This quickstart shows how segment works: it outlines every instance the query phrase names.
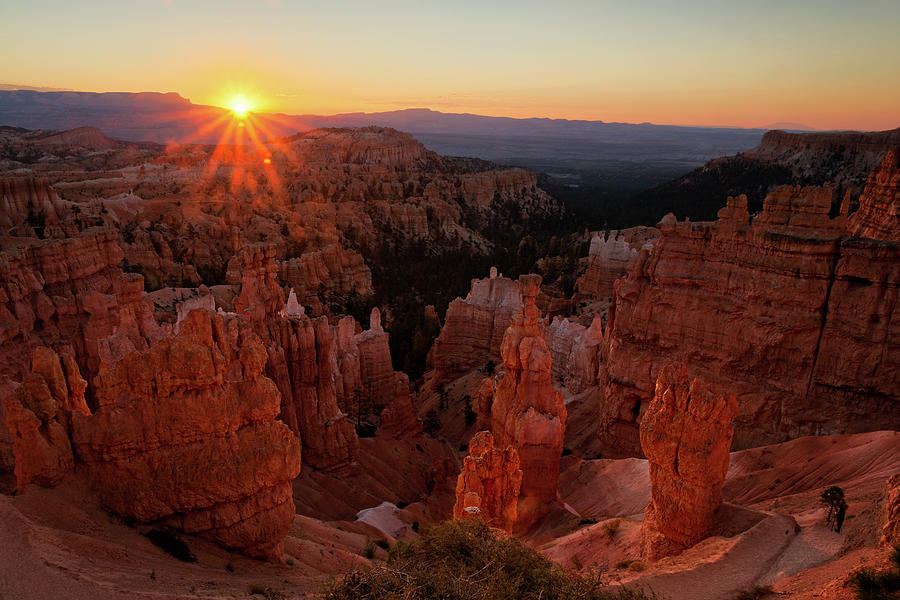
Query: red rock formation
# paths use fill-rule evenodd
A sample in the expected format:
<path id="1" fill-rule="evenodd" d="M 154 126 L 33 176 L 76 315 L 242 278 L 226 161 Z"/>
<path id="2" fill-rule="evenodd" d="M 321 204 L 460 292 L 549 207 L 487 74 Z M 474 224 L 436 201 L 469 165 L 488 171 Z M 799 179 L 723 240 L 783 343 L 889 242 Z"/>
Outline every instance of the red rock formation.
<path id="1" fill-rule="evenodd" d="M 368 404 L 378 410 L 385 408 L 394 398 L 396 390 L 396 384 L 389 345 L 389 334 L 382 328 L 379 309 L 376 307 L 371 310 L 370 321 L 370 328 L 355 336 L 355 341 L 358 348 L 362 391 Z"/>
<path id="2" fill-rule="evenodd" d="M 357 396 L 362 394 L 363 387 L 360 363 L 359 348 L 355 338 L 358 325 L 354 318 L 349 316 L 342 318 L 334 329 L 333 333 L 335 340 L 334 372 L 337 376 L 335 383 L 339 407 L 348 414 L 353 410 L 357 410 Z"/>
<path id="3" fill-rule="evenodd" d="M 163 334 L 153 318 L 153 306 L 143 299 L 143 280 L 139 275 L 123 274 L 118 267 L 123 255 L 116 242 L 116 233 L 106 230 L 96 230 L 67 240 L 36 241 L 0 257 L 0 350 L 4 360 L 0 361 L 0 372 L 19 380 L 29 371 L 28 359 L 34 346 L 71 343 L 81 370 L 89 376 L 97 371 L 101 361 L 122 350 L 146 349 L 148 343 L 160 338 Z"/>
<path id="4" fill-rule="evenodd" d="M 421 434 L 423 429 L 422 422 L 418 419 L 416 410 L 410 397 L 408 377 L 402 373 L 395 373 L 395 380 L 396 385 L 394 398 L 390 405 L 381 411 L 378 433 L 397 439 L 411 438 Z"/>
<path id="5" fill-rule="evenodd" d="M 95 127 L 79 127 L 39 137 L 34 139 L 35 145 L 50 146 L 65 146 L 69 147 L 73 146 L 93 150 L 106 150 L 116 147 L 117 143 L 116 141 L 108 137 L 99 129 Z"/>
<path id="6" fill-rule="evenodd" d="M 6 235 L 15 235 L 33 237 L 64 237 L 63 220 L 69 211 L 67 206 L 44 179 L 5 179 L 0 181 L 0 230 Z"/>
<path id="7" fill-rule="evenodd" d="M 2 462 L 14 473 L 18 490 L 22 491 L 31 483 L 49 487 L 57 484 L 75 466 L 69 435 L 70 425 L 73 413 L 90 414 L 84 398 L 86 383 L 81 377 L 74 359 L 68 355 L 61 357 L 48 347 L 36 347 L 32 359 L 32 373 L 20 384 L 7 380 L 0 385 L 0 423 L 8 432 L 10 447 L 0 449 L 6 456 Z"/>
<path id="8" fill-rule="evenodd" d="M 317 309 L 313 314 L 321 314 L 322 309 L 319 296 L 321 292 L 344 295 L 353 293 L 363 296 L 372 295 L 371 272 L 360 253 L 344 248 L 339 243 L 331 243 L 318 250 L 303 253 L 298 257 L 278 262 L 281 281 L 295 289 L 301 302 Z"/>
<path id="9" fill-rule="evenodd" d="M 480 431 L 473 436 L 469 443 L 469 455 L 465 457 L 463 467 L 458 477 L 456 491 L 456 503 L 454 507 L 454 519 L 479 516 L 492 527 L 511 532 L 517 520 L 518 499 L 523 473 L 519 466 L 519 456 L 515 448 L 509 447 L 502 449 L 495 447 L 493 435 L 487 431 Z"/>
<path id="10" fill-rule="evenodd" d="M 733 394 L 723 395 L 714 391 L 698 379 L 690 379 L 685 365 L 670 365 L 662 369 L 656 383 L 655 395 L 641 423 L 641 445 L 649 461 L 651 485 L 651 500 L 647 507 L 642 528 L 642 555 L 652 560 L 679 553 L 707 536 L 711 528 L 714 514 L 722 501 L 722 488 L 729 465 L 731 440 L 734 431 L 732 421 L 737 413 L 737 403 Z"/>
<path id="11" fill-rule="evenodd" d="M 516 282 L 498 275 L 496 269 L 492 268 L 490 278 L 472 281 L 471 290 L 465 299 L 456 298 L 448 307 L 444 324 L 431 350 L 431 360 L 434 366 L 435 377 L 441 381 L 446 381 L 485 364 L 489 361 L 500 363 L 500 345 L 504 335 L 512 320 L 513 314 L 522 307 L 521 293 Z"/>
<path id="12" fill-rule="evenodd" d="M 585 273 L 577 280 L 576 287 L 580 294 L 597 299 L 612 297 L 614 281 L 625 275 L 629 262 L 637 256 L 638 250 L 658 238 L 659 232 L 656 228 L 640 226 L 619 231 L 598 232 L 592 237 Z"/>
<path id="13" fill-rule="evenodd" d="M 810 154 L 823 153 L 835 150 L 844 153 L 849 150 L 860 155 L 861 168 L 868 172 L 878 164 L 885 152 L 893 146 L 900 146 L 900 129 L 878 132 L 791 133 L 778 130 L 769 131 L 764 134 L 759 146 L 744 153 L 745 156 L 766 160 L 796 161 L 801 169 L 804 161 L 810 162 Z"/>
<path id="14" fill-rule="evenodd" d="M 518 281 L 523 297 L 523 308 L 517 312 L 503 338 L 501 350 L 505 372 L 495 391 L 492 406 L 492 431 L 498 447 L 512 447 L 518 451 L 523 475 L 521 490 L 522 498 L 519 504 L 517 528 L 526 530 L 545 514 L 556 499 L 560 457 L 564 438 L 566 411 L 561 395 L 551 384 L 551 355 L 543 336 L 535 299 L 540 290 L 541 277 L 537 275 L 522 275 Z"/>
<path id="15" fill-rule="evenodd" d="M 354 429 L 338 406 L 336 383 L 338 379 L 335 340 L 326 316 L 312 319 L 302 314 L 295 306 L 285 304 L 283 291 L 278 282 L 274 247 L 270 245 L 252 245 L 243 249 L 239 256 L 242 266 L 240 270 L 241 293 L 233 302 L 237 311 L 248 316 L 256 331 L 262 338 L 268 354 L 266 373 L 276 384 L 281 394 L 280 418 L 301 438 L 305 462 L 320 470 L 346 473 L 353 468 L 358 450 L 358 440 Z M 232 264 L 232 278 L 237 267 Z"/>
<path id="16" fill-rule="evenodd" d="M 639 455 L 638 423 L 652 395 L 652 384 L 663 366 L 675 359 L 691 365 L 706 379 L 736 393 L 740 407 L 735 436 L 736 449 L 807 435 L 900 428 L 900 342 L 894 308 L 898 298 L 900 246 L 895 242 L 842 238 L 841 220 L 828 220 L 832 188 L 781 188 L 767 197 L 762 214 L 750 221 L 745 198 L 731 198 L 716 223 L 676 222 L 670 215 L 661 221 L 661 237 L 651 251 L 643 251 L 626 278 L 617 281 L 600 368 L 605 395 L 598 418 L 599 430 L 609 454 Z"/>
<path id="17" fill-rule="evenodd" d="M 303 444 L 304 461 L 315 468 L 325 471 L 346 473 L 353 468 L 358 451 L 358 440 L 353 427 L 337 404 L 334 338 L 326 317 L 311 318 L 303 317 L 280 317 L 268 323 L 267 349 L 268 353 L 267 373 L 276 383 L 281 393 L 281 408 L 280 417 L 300 438 Z"/>
<path id="18" fill-rule="evenodd" d="M 176 306 L 176 320 L 175 324 L 176 328 L 184 321 L 188 314 L 194 310 L 204 310 L 216 312 L 215 298 L 205 286 L 201 285 L 197 290 L 197 295 L 193 295 L 186 299 L 180 302 Z"/>
<path id="19" fill-rule="evenodd" d="M 882 534 L 879 543 L 882 546 L 888 546 L 900 544 L 900 472 L 889 478 L 886 485 L 884 524 L 882 528 Z"/>
<path id="20" fill-rule="evenodd" d="M 252 556 L 270 559 L 281 558 L 283 540 L 293 522 L 294 509 L 290 482 L 300 470 L 300 445 L 290 430 L 276 419 L 280 404 L 277 386 L 265 376 L 266 350 L 245 321 L 197 310 L 188 315 L 178 335 L 158 341 L 146 352 L 132 352 L 113 364 L 104 365 L 95 381 L 98 407 L 93 415 L 73 414 L 73 443 L 91 484 L 107 507 L 119 514 L 144 522 L 162 520 Z"/>
<path id="21" fill-rule="evenodd" d="M 260 323 L 277 314 L 284 308 L 285 302 L 284 293 L 278 281 L 278 269 L 275 262 L 276 248 L 270 244 L 252 244 L 244 247 L 229 266 L 228 280 L 239 278 L 242 290 L 233 303 L 236 312 L 247 315 L 253 322 Z"/>
<path id="22" fill-rule="evenodd" d="M 476 416 L 475 431 L 490 429 L 492 425 L 492 411 L 493 398 L 495 391 L 495 383 L 493 377 L 486 377 L 477 389 L 475 393 L 470 396 L 470 408 Z"/>
<path id="23" fill-rule="evenodd" d="M 562 381 L 568 391 L 576 394 L 596 384 L 603 337 L 601 316 L 597 313 L 588 328 L 572 320 L 556 317 L 546 330 L 545 335 L 551 352 L 553 376 Z"/>
<path id="24" fill-rule="evenodd" d="M 850 235 L 861 237 L 895 241 L 900 241 L 900 149 L 892 149 L 886 155 L 883 161 L 870 174 L 865 191 L 860 198 L 858 210 L 851 216 L 847 228 Z"/>
<path id="25" fill-rule="evenodd" d="M 437 156 L 427 151 L 424 146 L 409 135 L 392 129 L 379 127 L 366 127 L 353 130 L 339 129 L 321 129 L 294 136 L 308 142 L 304 148 L 296 150 L 314 156 L 318 161 L 356 164 L 381 165 L 391 168 L 410 168 L 419 162 L 426 160 L 436 160 Z"/>

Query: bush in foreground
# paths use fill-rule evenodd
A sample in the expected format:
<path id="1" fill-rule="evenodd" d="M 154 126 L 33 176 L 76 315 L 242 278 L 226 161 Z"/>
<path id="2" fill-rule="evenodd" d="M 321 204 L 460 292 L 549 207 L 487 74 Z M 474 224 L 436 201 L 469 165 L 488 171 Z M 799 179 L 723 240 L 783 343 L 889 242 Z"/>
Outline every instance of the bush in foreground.
<path id="1" fill-rule="evenodd" d="M 890 567 L 879 572 L 869 568 L 864 568 L 853 573 L 850 579 L 850 584 L 859 600 L 888 600 L 900 597 L 900 545 L 895 545 L 890 556 Z"/>
<path id="2" fill-rule="evenodd" d="M 421 536 L 410 543 L 399 542 L 392 547 L 386 565 L 352 572 L 326 589 L 326 600 L 558 600 L 645 600 L 652 597 L 642 592 L 622 588 L 613 592 L 605 591 L 599 581 L 568 573 L 514 538 L 498 538 L 481 520 L 446 521 L 424 530 Z"/>

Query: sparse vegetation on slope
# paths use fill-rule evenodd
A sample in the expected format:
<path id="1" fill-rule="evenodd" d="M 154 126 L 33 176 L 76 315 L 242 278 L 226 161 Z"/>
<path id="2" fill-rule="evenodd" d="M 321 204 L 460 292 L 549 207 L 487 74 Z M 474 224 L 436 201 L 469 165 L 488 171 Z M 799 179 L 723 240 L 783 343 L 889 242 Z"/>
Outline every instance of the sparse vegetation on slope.
<path id="1" fill-rule="evenodd" d="M 859 600 L 888 600 L 900 597 L 900 545 L 895 545 L 890 557 L 891 565 L 888 569 L 879 571 L 869 568 L 860 569 L 851 575 L 850 584 Z"/>
<path id="2" fill-rule="evenodd" d="M 397 542 L 391 550 L 387 564 L 370 569 L 353 571 L 327 589 L 324 597 L 328 600 L 431 600 L 643 600 L 651 597 L 641 591 L 624 588 L 609 591 L 596 579 L 580 577 L 565 571 L 516 539 L 497 537 L 481 520 L 446 521 L 427 529 L 412 543 Z"/>

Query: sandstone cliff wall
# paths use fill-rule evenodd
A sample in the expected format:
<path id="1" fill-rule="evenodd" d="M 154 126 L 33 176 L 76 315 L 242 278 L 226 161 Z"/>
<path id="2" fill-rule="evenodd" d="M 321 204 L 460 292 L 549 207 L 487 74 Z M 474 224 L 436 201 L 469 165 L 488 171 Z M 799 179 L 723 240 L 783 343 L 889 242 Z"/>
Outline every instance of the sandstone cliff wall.
<path id="1" fill-rule="evenodd" d="M 517 282 L 498 275 L 496 269 L 492 269 L 491 275 L 488 279 L 473 280 L 470 291 L 465 299 L 456 298 L 448 307 L 444 324 L 431 352 L 431 360 L 434 366 L 435 375 L 439 380 L 444 381 L 484 365 L 489 361 L 499 364 L 501 360 L 500 347 L 504 334 L 512 321 L 513 314 L 522 307 L 521 293 Z"/>
<path id="2" fill-rule="evenodd" d="M 743 448 L 804 435 L 900 428 L 900 318 L 895 310 L 900 292 L 900 247 L 896 242 L 847 237 L 845 219 L 828 219 L 833 189 L 784 187 L 767 196 L 762 214 L 750 221 L 745 198 L 730 199 L 715 223 L 676 222 L 670 214 L 661 224 L 661 238 L 651 251 L 642 251 L 633 269 L 618 283 L 610 312 L 600 373 L 606 396 L 599 417 L 599 431 L 611 449 L 638 456 L 637 426 L 652 396 L 653 383 L 663 365 L 673 360 L 683 361 L 736 394 L 741 411 L 736 423 L 735 448 Z M 879 186 L 892 185 L 893 178 L 880 173 L 871 182 L 865 194 L 880 197 Z"/>

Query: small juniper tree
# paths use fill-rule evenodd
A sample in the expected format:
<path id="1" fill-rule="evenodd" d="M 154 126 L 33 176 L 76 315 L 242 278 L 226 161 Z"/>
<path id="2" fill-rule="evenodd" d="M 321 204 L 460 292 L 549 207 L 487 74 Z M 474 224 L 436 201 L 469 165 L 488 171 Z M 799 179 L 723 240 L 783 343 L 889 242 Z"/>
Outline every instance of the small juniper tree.
<path id="1" fill-rule="evenodd" d="M 845 501 L 844 491 L 839 486 L 832 486 L 823 491 L 820 497 L 820 502 L 828 507 L 828 513 L 826 521 L 826 524 L 831 525 L 833 524 L 838 511 L 840 507 Z"/>

